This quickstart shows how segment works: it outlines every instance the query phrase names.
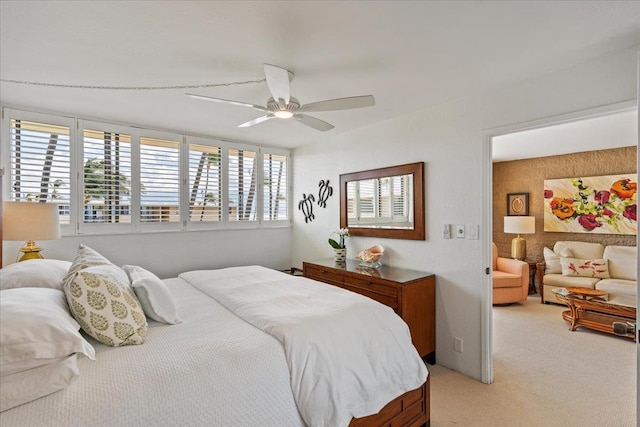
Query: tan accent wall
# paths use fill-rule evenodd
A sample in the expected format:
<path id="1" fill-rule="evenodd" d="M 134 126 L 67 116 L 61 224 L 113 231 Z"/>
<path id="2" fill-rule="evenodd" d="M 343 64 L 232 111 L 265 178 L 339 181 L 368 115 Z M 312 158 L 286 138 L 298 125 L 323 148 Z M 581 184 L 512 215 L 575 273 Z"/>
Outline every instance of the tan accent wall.
<path id="1" fill-rule="evenodd" d="M 636 236 L 577 233 L 544 232 L 543 214 L 544 180 L 550 179 L 585 176 L 611 175 L 637 172 L 637 146 L 585 152 L 557 156 L 493 163 L 493 240 L 497 244 L 499 256 L 509 257 L 511 241 L 516 235 L 503 233 L 503 219 L 507 212 L 506 193 L 529 192 L 529 215 L 536 217 L 536 233 L 532 235 L 523 235 L 527 244 L 527 261 L 542 261 L 543 247 L 553 247 L 556 241 L 563 240 L 598 242 L 604 245 L 619 245 L 636 246 Z"/>

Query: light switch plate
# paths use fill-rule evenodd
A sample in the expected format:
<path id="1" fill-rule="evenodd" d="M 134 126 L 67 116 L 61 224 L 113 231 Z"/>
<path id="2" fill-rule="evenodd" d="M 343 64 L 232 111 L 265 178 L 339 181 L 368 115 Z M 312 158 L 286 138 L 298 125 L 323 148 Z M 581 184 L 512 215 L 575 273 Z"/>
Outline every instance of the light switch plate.
<path id="1" fill-rule="evenodd" d="M 473 225 L 468 225 L 468 238 L 472 240 L 478 240 L 479 238 L 479 226 L 477 225 L 471 224 Z"/>
<path id="2" fill-rule="evenodd" d="M 451 225 L 449 224 L 444 224 L 443 231 L 443 238 L 446 239 L 451 239 Z"/>
<path id="3" fill-rule="evenodd" d="M 465 238 L 465 226 L 463 225 L 456 225 L 456 238 L 463 239 Z"/>

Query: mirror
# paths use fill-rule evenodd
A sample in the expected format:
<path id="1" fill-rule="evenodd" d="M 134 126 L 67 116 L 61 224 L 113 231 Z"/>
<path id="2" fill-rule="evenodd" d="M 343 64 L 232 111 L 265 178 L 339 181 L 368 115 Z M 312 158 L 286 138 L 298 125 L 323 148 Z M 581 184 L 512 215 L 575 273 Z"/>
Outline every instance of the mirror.
<path id="1" fill-rule="evenodd" d="M 340 228 L 349 227 L 349 235 L 417 240 L 425 240 L 424 203 L 424 162 L 383 168 L 340 175 Z"/>

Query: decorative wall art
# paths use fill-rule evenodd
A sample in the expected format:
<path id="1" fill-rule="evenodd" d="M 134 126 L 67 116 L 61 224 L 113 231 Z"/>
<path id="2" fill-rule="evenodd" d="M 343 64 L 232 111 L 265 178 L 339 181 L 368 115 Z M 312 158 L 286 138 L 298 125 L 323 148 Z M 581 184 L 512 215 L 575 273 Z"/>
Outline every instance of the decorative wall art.
<path id="1" fill-rule="evenodd" d="M 562 232 L 637 235 L 637 173 L 629 174 L 544 180 L 544 231 L 551 232 Z"/>
<path id="2" fill-rule="evenodd" d="M 315 219 L 315 215 L 313 213 L 313 202 L 315 202 L 315 198 L 312 193 L 307 196 L 304 192 L 301 200 L 300 200 L 298 207 L 303 213 L 305 218 L 305 223 L 313 221 Z"/>
<path id="3" fill-rule="evenodd" d="M 507 216 L 528 216 L 529 212 L 529 193 L 507 193 Z"/>
<path id="4" fill-rule="evenodd" d="M 332 196 L 333 192 L 333 188 L 329 184 L 329 179 L 325 180 L 321 180 L 318 185 L 320 188 L 318 194 L 319 197 L 318 202 L 318 206 L 321 207 L 326 208 L 328 198 Z"/>

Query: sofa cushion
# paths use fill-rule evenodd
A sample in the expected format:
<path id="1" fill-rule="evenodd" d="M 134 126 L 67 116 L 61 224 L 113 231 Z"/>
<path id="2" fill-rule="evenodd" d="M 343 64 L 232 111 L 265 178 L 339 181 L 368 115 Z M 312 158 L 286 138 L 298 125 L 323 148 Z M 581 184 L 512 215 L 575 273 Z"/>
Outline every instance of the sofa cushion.
<path id="1" fill-rule="evenodd" d="M 562 272 L 563 276 L 582 277 L 587 277 L 603 279 L 610 277 L 609 273 L 607 260 L 603 259 L 591 259 L 561 258 Z"/>
<path id="2" fill-rule="evenodd" d="M 633 297 L 637 296 L 637 286 L 636 281 L 627 280 L 611 278 L 612 279 L 604 279 L 599 281 L 596 285 L 596 289 L 604 291 L 610 294 Z"/>
<path id="3" fill-rule="evenodd" d="M 633 281 L 637 281 L 637 247 L 629 246 L 620 246 L 610 245 L 605 248 L 604 253 L 604 258 L 608 260 L 609 270 L 610 275 L 612 278 L 629 280 Z"/>
<path id="4" fill-rule="evenodd" d="M 604 247 L 602 244 L 576 241 L 558 241 L 554 246 L 554 252 L 562 256 L 563 250 L 569 248 L 571 257 L 581 259 L 603 259 Z"/>
<path id="5" fill-rule="evenodd" d="M 543 276 L 543 283 L 545 286 L 560 287 L 585 287 L 590 289 L 594 289 L 595 285 L 601 280 L 597 278 L 565 276 L 561 274 L 547 274 Z M 545 293 L 546 296 L 546 290 Z"/>
<path id="6" fill-rule="evenodd" d="M 497 271 L 493 271 L 493 288 L 500 288 L 517 287 L 522 288 L 522 279 L 520 275 L 518 275 L 495 270 Z"/>

